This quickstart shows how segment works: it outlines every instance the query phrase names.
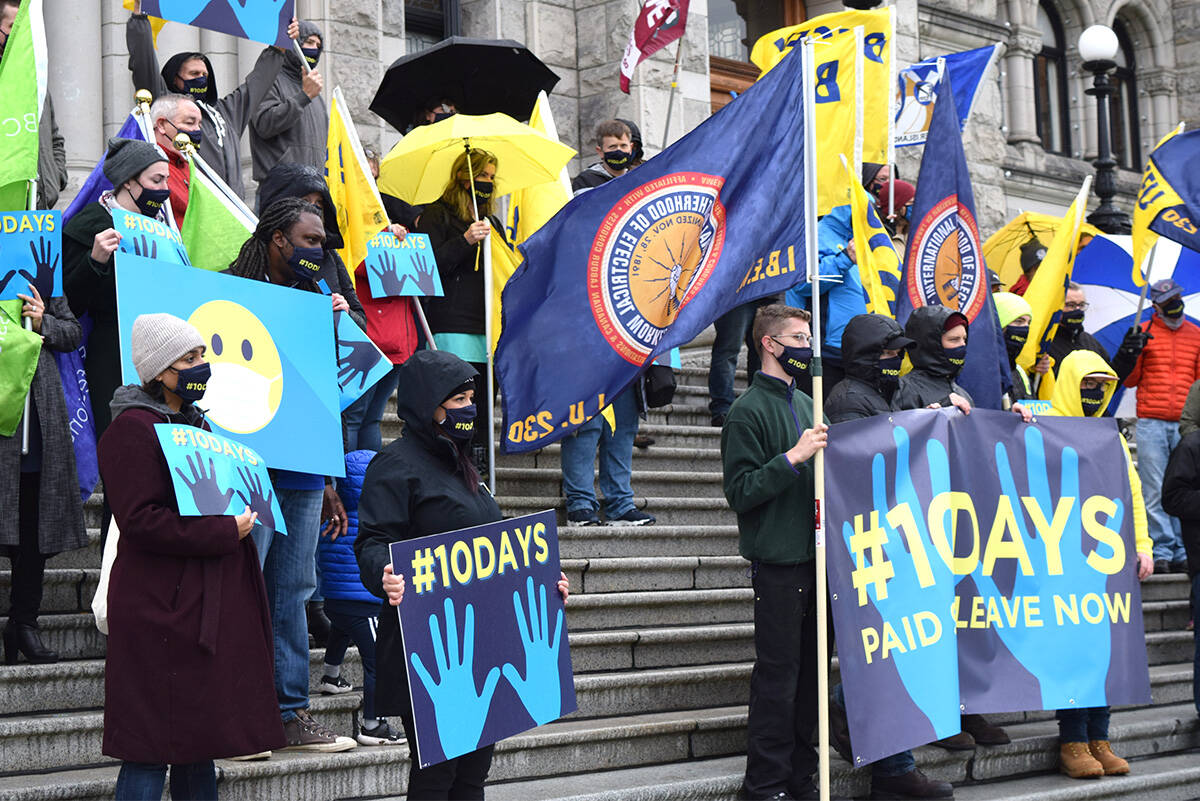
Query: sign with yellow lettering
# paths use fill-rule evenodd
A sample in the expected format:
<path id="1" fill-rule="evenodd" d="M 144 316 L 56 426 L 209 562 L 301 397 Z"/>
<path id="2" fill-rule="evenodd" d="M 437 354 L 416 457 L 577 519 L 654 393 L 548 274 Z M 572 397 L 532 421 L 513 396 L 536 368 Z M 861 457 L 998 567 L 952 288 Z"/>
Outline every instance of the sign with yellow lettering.
<path id="1" fill-rule="evenodd" d="M 577 708 L 562 600 L 557 589 L 560 567 L 554 511 L 543 512 L 457 531 L 393 543 L 390 550 L 395 572 L 406 576 L 407 588 L 403 601 L 397 608 L 405 653 L 416 738 L 414 760 L 423 767 L 453 758 L 568 714 Z"/>
<path id="2" fill-rule="evenodd" d="M 113 218 L 113 227 L 121 236 L 119 247 L 120 252 L 168 262 L 185 266 L 192 266 L 180 234 L 158 219 L 137 213 L 114 208 L 111 213 Z"/>
<path id="3" fill-rule="evenodd" d="M 62 296 L 61 241 L 61 211 L 30 211 L 8 212 L 0 214 L 0 301 L 17 299 L 18 294 L 32 295 L 30 285 L 36 286 L 43 299 Z"/>
<path id="4" fill-rule="evenodd" d="M 968 417 L 951 410 L 917 410 L 840 424 L 831 429 L 826 460 L 829 583 L 855 761 L 861 764 L 959 732 L 960 713 L 987 713 L 1148 703 L 1150 698 L 1127 458 L 1113 419 L 1039 417 L 1032 425 L 1011 414 L 975 408 Z M 889 726 L 876 725 L 881 708 L 889 709 Z"/>

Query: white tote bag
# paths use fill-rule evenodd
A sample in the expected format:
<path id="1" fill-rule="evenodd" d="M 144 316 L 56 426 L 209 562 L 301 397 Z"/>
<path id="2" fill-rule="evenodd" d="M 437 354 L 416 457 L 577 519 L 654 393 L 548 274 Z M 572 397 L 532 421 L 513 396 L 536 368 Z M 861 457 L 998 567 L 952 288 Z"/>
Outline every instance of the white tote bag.
<path id="1" fill-rule="evenodd" d="M 108 635 L 107 610 L 107 598 L 110 574 L 116 557 L 119 537 L 119 530 L 114 517 L 110 522 L 103 552 L 101 569 L 98 586 L 91 605 L 97 628 L 103 634 Z"/>

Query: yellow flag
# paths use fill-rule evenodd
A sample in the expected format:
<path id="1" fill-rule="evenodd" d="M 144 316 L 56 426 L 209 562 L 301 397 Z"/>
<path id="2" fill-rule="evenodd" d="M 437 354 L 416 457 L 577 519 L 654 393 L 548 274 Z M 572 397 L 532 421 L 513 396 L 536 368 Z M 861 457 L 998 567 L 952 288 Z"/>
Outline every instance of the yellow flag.
<path id="1" fill-rule="evenodd" d="M 1047 252 L 1023 296 L 1032 308 L 1032 318 L 1026 343 L 1016 362 L 1029 372 L 1041 353 L 1045 351 L 1045 343 L 1053 338 L 1057 329 L 1056 315 L 1061 311 L 1067 284 L 1070 280 L 1074 260 L 1078 250 L 1079 232 L 1086 209 L 1092 178 L 1088 175 L 1063 219 L 1063 226 L 1048 247 Z"/>
<path id="2" fill-rule="evenodd" d="M 850 168 L 848 158 L 843 154 L 839 155 L 849 187 L 856 259 L 864 289 L 867 294 L 867 312 L 895 317 L 896 294 L 901 280 L 901 262 L 890 235 L 877 213 L 871 200 L 856 174 Z"/>
<path id="3" fill-rule="evenodd" d="M 520 257 L 504 242 L 503 238 L 497 234 L 493 234 L 488 237 L 490 243 L 492 263 L 493 301 L 491 305 L 492 315 L 492 322 L 491 329 L 492 339 L 489 344 L 494 354 L 501 329 L 501 295 L 503 287 L 516 270 L 520 263 Z"/>
<path id="4" fill-rule="evenodd" d="M 162 29 L 166 25 L 166 20 L 156 17 L 148 17 L 151 25 L 153 41 L 155 47 L 157 47 L 157 37 Z M 135 10 L 135 0 L 123 0 L 123 7 L 132 12 Z"/>
<path id="5" fill-rule="evenodd" d="M 349 117 L 344 98 L 339 87 L 334 90 L 330 106 L 327 148 L 326 181 L 337 212 L 338 223 L 345 246 L 338 251 L 351 277 L 367 253 L 367 241 L 388 226 L 388 218 L 353 123 Z"/>
<path id="6" fill-rule="evenodd" d="M 570 179 L 564 167 L 557 180 L 532 186 L 512 193 L 506 223 L 509 241 L 518 246 L 553 217 L 572 197 Z M 558 135 L 546 94 L 543 90 L 539 95 L 529 122 L 529 126 L 557 141 Z"/>
<path id="7" fill-rule="evenodd" d="M 1159 238 L 1159 234 L 1150 230 L 1149 226 L 1163 210 L 1182 204 L 1182 198 L 1163 177 L 1154 161 L 1152 151 L 1147 159 L 1144 173 L 1133 215 L 1132 232 L 1133 261 L 1132 278 L 1136 287 L 1145 284 L 1143 269 L 1145 258 L 1150 249 Z M 1178 126 L 1156 144 L 1155 150 L 1184 130 L 1184 124 Z"/>

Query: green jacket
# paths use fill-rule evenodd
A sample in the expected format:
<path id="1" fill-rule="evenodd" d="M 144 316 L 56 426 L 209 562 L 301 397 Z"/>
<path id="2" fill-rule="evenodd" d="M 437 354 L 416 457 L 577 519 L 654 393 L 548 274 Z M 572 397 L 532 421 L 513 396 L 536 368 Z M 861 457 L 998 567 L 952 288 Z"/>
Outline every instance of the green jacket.
<path id="1" fill-rule="evenodd" d="M 748 390 L 734 402 L 726 418 L 721 441 L 725 497 L 737 515 L 740 539 L 739 552 L 748 560 L 776 564 L 796 564 L 812 560 L 815 556 L 814 533 L 814 486 L 811 460 L 793 468 L 784 454 L 812 424 L 812 399 L 789 384 L 760 372 L 755 374 Z"/>

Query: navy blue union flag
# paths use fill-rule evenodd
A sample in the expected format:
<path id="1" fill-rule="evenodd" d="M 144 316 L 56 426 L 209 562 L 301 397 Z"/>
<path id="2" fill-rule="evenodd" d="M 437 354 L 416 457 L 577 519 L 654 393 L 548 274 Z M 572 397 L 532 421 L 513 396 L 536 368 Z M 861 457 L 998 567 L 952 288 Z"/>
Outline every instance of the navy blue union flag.
<path id="1" fill-rule="evenodd" d="M 502 331 L 497 350 L 496 365 L 504 400 L 504 451 L 523 452 L 543 447 L 577 429 L 632 384 L 651 360 L 689 341 L 721 315 L 739 305 L 781 292 L 805 278 L 803 69 L 798 48 L 761 81 L 659 155 L 625 175 L 576 197 L 522 246 L 524 262 L 507 283 L 502 296 Z"/>

